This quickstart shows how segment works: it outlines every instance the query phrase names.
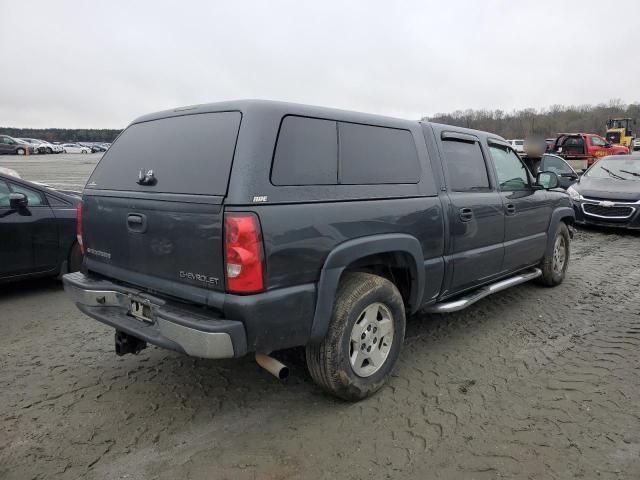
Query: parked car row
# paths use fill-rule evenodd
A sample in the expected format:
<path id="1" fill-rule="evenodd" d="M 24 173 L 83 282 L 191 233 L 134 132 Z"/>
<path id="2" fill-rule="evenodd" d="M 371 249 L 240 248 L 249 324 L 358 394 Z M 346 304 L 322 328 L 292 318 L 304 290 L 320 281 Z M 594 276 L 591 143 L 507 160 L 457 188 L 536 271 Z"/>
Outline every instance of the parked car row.
<path id="1" fill-rule="evenodd" d="M 517 153 L 523 158 L 532 157 L 538 159 L 545 153 L 551 153 L 560 156 L 569 162 L 573 168 L 579 171 L 584 171 L 596 162 L 598 158 L 610 155 L 625 155 L 631 153 L 631 149 L 623 145 L 612 143 L 600 135 L 589 133 L 581 133 L 559 133 L 557 137 L 544 139 L 540 138 L 516 139 L 508 141 Z M 640 149 L 640 141 L 637 146 L 633 149 Z"/>
<path id="2" fill-rule="evenodd" d="M 16 138 L 6 135 L 0 135 L 0 154 L 14 154 L 18 155 L 37 154 L 77 153 L 86 154 L 91 153 L 104 152 L 110 147 L 111 143 L 51 143 L 43 140 L 31 138 Z"/>
<path id="3" fill-rule="evenodd" d="M 27 143 L 33 147 L 36 153 L 43 154 L 63 153 L 63 149 L 61 145 L 57 144 L 53 144 L 49 142 L 37 139 L 29 138 L 20 138 L 16 139 Z"/>

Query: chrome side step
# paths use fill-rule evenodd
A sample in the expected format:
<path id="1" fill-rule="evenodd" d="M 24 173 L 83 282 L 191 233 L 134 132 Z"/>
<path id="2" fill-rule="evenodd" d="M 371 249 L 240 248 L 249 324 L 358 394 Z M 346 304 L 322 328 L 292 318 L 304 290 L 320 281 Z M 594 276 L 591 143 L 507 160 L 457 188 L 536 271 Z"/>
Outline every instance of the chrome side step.
<path id="1" fill-rule="evenodd" d="M 541 276 L 543 272 L 538 268 L 534 268 L 511 277 L 483 287 L 470 293 L 452 300 L 434 304 L 426 307 L 423 311 L 430 313 L 448 313 L 461 310 L 486 297 L 492 294 L 531 280 Z"/>

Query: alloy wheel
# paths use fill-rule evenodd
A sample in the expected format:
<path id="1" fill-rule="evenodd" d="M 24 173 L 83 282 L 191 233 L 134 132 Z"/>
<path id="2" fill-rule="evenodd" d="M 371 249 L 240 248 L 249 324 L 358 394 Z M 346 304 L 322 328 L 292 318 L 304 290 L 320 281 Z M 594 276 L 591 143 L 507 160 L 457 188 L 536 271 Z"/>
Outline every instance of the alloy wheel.
<path id="1" fill-rule="evenodd" d="M 361 377 L 368 377 L 379 371 L 386 360 L 393 344 L 394 330 L 393 317 L 388 307 L 381 303 L 373 303 L 364 309 L 353 326 L 350 338 L 350 363 L 355 374 Z"/>
<path id="2" fill-rule="evenodd" d="M 553 271 L 556 273 L 560 273 L 563 271 L 566 260 L 566 243 L 565 239 L 561 234 L 555 240 L 553 256 Z"/>

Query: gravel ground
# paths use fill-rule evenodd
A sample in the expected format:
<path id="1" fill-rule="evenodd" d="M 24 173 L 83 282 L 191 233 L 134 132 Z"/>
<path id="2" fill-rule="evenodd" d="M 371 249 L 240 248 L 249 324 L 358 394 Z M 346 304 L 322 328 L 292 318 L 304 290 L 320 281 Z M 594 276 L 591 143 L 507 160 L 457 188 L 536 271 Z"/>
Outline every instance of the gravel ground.
<path id="1" fill-rule="evenodd" d="M 374 398 L 352 405 L 326 396 L 310 381 L 299 351 L 286 352 L 283 357 L 293 369 L 287 382 L 277 381 L 248 358 L 232 361 L 201 360 L 151 347 L 137 356 L 115 357 L 112 330 L 78 312 L 65 297 L 59 282 L 49 280 L 3 286 L 0 292 L 0 473 L 2 480 L 40 478 L 214 479 L 383 478 L 487 479 L 503 478 L 532 479 L 640 479 L 640 279 L 639 234 L 581 229 L 572 243 L 572 257 L 566 282 L 552 290 L 528 283 L 494 295 L 461 312 L 447 315 L 419 315 L 409 320 L 404 349 L 393 378 Z"/>

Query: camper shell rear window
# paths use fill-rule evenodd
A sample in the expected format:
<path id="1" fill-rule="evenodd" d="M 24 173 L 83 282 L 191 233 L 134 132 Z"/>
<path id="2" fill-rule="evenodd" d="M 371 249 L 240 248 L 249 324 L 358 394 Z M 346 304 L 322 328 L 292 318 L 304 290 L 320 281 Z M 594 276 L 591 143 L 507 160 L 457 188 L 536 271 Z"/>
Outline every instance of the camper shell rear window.
<path id="1" fill-rule="evenodd" d="M 226 195 L 235 148 L 242 115 L 237 111 L 228 111 L 177 116 L 133 124 L 121 134 L 106 153 L 90 177 L 87 188 L 107 190 L 206 195 Z M 145 184 L 138 183 L 140 173 L 146 174 L 153 171 L 153 180 Z"/>

